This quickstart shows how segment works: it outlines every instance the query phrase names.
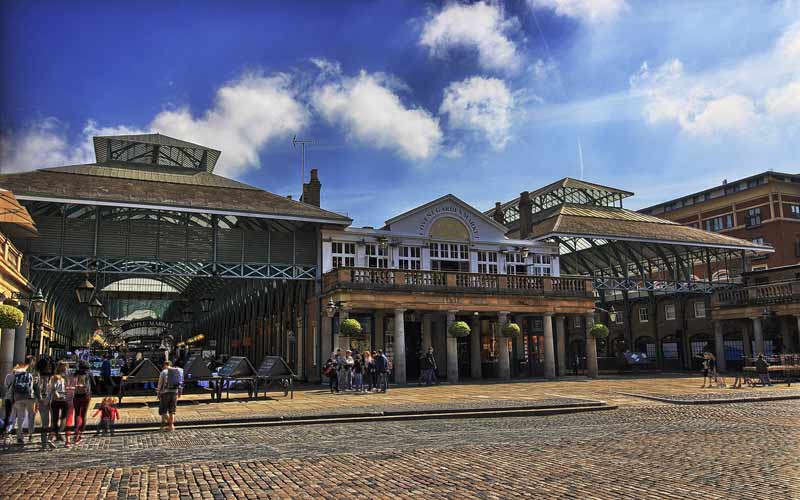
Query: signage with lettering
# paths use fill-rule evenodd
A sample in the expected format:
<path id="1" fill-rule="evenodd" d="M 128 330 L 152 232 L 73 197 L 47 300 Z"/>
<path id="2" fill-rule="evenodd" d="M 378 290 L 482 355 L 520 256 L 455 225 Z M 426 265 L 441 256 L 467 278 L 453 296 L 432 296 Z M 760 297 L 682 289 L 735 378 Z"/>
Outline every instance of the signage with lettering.
<path id="1" fill-rule="evenodd" d="M 428 234 L 431 223 L 441 216 L 450 216 L 458 219 L 468 227 L 472 239 L 480 240 L 479 226 L 473 215 L 460 207 L 450 204 L 446 204 L 427 210 L 419 223 L 418 234 L 423 236 Z"/>

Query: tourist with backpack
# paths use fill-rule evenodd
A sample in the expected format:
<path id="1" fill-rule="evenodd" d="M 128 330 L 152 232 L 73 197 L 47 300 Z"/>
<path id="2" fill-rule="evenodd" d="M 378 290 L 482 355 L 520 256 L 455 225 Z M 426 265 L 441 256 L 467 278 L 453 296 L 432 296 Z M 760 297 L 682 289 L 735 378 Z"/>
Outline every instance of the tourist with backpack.
<path id="1" fill-rule="evenodd" d="M 73 431 L 74 433 L 74 443 L 77 444 L 81 442 L 85 427 L 88 409 L 92 396 L 95 391 L 95 385 L 93 376 L 91 372 L 89 363 L 85 361 L 80 361 L 75 371 L 68 384 L 72 390 L 73 395 L 72 399 L 73 403 L 74 421 Z M 69 441 L 69 435 L 66 440 Z"/>
<path id="2" fill-rule="evenodd" d="M 29 369 L 30 358 L 26 358 L 26 362 L 18 364 L 6 378 L 5 383 L 7 396 L 10 396 L 13 403 L 13 411 L 16 415 L 16 428 L 17 444 L 22 445 L 24 441 L 23 431 L 27 420 L 27 426 L 29 441 L 32 440 L 32 436 L 35 424 L 35 415 L 37 408 L 37 399 L 39 381 L 38 376 Z"/>
<path id="3" fill-rule="evenodd" d="M 50 379 L 47 391 L 47 398 L 50 404 L 52 428 L 52 432 L 56 441 L 62 441 L 61 432 L 65 431 L 67 416 L 69 405 L 67 390 L 67 364 L 61 361 L 55 369 L 55 373 Z M 66 447 L 70 446 L 68 437 L 65 446 Z"/>
<path id="4" fill-rule="evenodd" d="M 159 414 L 162 420 L 161 427 L 161 431 L 174 431 L 174 425 L 177 403 L 177 401 L 182 393 L 183 385 L 183 369 L 176 367 L 172 367 L 169 361 L 165 360 L 163 364 L 163 369 L 159 376 L 157 388 L 157 392 L 159 400 Z"/>

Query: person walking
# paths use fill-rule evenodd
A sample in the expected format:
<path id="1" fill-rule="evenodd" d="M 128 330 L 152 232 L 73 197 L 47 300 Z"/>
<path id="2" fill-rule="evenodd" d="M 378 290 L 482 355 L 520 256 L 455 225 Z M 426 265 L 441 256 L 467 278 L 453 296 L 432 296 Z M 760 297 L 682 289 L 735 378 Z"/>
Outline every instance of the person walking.
<path id="1" fill-rule="evenodd" d="M 63 441 L 61 433 L 65 430 L 68 410 L 67 389 L 67 382 L 66 378 L 67 372 L 67 367 L 66 363 L 60 362 L 57 366 L 54 374 L 50 379 L 47 391 L 47 397 L 50 406 L 52 427 L 52 432 L 56 441 Z M 69 442 L 68 440 L 65 447 L 69 447 Z"/>
<path id="2" fill-rule="evenodd" d="M 115 423 L 119 418 L 119 413 L 117 409 L 114 405 L 113 398 L 111 397 L 105 397 L 102 402 L 100 407 L 93 413 L 93 417 L 100 415 L 101 420 L 97 428 L 97 436 L 102 431 L 105 436 L 109 434 L 113 437 L 115 430 Z"/>
<path id="3" fill-rule="evenodd" d="M 335 353 L 332 353 L 331 357 L 327 360 L 323 368 L 323 375 L 327 377 L 329 382 L 329 386 L 331 394 L 335 393 L 339 393 L 338 377 L 336 367 L 335 357 L 336 357 Z"/>
<path id="4" fill-rule="evenodd" d="M 41 449 L 45 450 L 56 446 L 49 440 L 48 436 L 50 429 L 51 404 L 48 395 L 48 389 L 52 371 L 49 358 L 42 357 L 36 364 L 36 367 L 38 382 L 35 386 L 37 408 L 40 418 L 40 431 Z M 33 427 L 33 420 L 29 425 Z M 45 373 L 40 372 L 43 369 Z"/>
<path id="5" fill-rule="evenodd" d="M 769 375 L 769 365 L 765 358 L 764 359 L 763 353 L 759 353 L 755 362 L 756 372 L 763 386 L 772 385 Z"/>
<path id="6" fill-rule="evenodd" d="M 94 379 L 90 369 L 89 363 L 85 361 L 80 361 L 73 376 L 70 379 L 69 385 L 72 389 L 72 396 L 74 420 L 73 424 L 74 442 L 76 444 L 81 443 L 85 427 L 87 414 L 93 393 L 96 392 Z M 67 441 L 69 440 L 69 436 L 67 436 Z"/>
<path id="7" fill-rule="evenodd" d="M 368 349 L 364 354 L 364 373 L 365 383 L 368 393 L 372 391 L 376 385 L 374 382 L 374 374 L 375 370 L 374 359 L 370 351 Z"/>
<path id="8" fill-rule="evenodd" d="M 360 354 L 356 354 L 354 357 L 353 372 L 354 384 L 354 390 L 358 392 L 362 392 L 363 388 L 363 362 Z"/>
<path id="9" fill-rule="evenodd" d="M 378 377 L 378 383 L 380 392 L 386 393 L 388 390 L 389 362 L 387 358 L 382 350 L 378 350 L 378 355 L 375 361 L 376 369 Z"/>
<path id="10" fill-rule="evenodd" d="M 354 361 L 351 350 L 347 350 L 345 354 L 345 360 L 346 368 L 345 372 L 346 382 L 346 390 L 353 390 L 353 373 Z"/>
<path id="11" fill-rule="evenodd" d="M 107 353 L 104 357 L 101 367 L 100 374 L 102 379 L 102 383 L 104 394 L 109 395 L 113 395 L 115 391 L 116 387 L 111 376 L 111 355 Z"/>
<path id="12" fill-rule="evenodd" d="M 428 386 L 432 385 L 436 379 L 435 376 L 435 372 L 437 367 L 435 357 L 433 353 L 433 347 L 429 347 L 427 351 L 424 355 L 422 360 L 423 376 L 423 381 L 427 387 Z"/>
<path id="13" fill-rule="evenodd" d="M 35 413 L 37 409 L 38 377 L 29 367 L 33 359 L 29 356 L 26 361 L 17 365 L 6 377 L 5 384 L 7 393 L 13 403 L 12 410 L 16 417 L 16 440 L 19 445 L 24 444 L 24 431 L 27 421 L 27 426 L 29 441 L 31 440 L 35 424 Z"/>
<path id="14" fill-rule="evenodd" d="M 182 393 L 183 387 L 183 369 L 176 367 L 172 367 L 170 362 L 165 360 L 163 364 L 163 369 L 160 373 L 157 388 L 157 392 L 159 400 L 159 414 L 161 417 L 161 430 L 170 432 L 175 430 L 174 426 L 177 402 Z"/>
<path id="15" fill-rule="evenodd" d="M 336 372 L 338 391 L 343 392 L 347 390 L 347 379 L 346 372 L 348 368 L 347 367 L 346 357 L 344 353 L 341 349 L 337 349 L 336 354 L 334 359 L 336 367 Z"/>

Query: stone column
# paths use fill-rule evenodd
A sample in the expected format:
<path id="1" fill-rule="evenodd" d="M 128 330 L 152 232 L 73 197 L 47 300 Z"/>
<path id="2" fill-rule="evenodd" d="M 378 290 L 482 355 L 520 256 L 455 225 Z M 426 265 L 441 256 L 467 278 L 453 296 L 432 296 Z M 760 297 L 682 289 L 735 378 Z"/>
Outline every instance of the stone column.
<path id="1" fill-rule="evenodd" d="M 717 362 L 717 368 L 719 372 L 726 372 L 726 364 L 724 344 L 723 324 L 721 320 L 714 320 L 713 322 L 715 343 L 715 347 Z"/>
<path id="2" fill-rule="evenodd" d="M 385 345 L 384 332 L 385 332 L 384 327 L 385 313 L 380 311 L 376 311 L 375 316 L 375 346 L 373 350 L 378 349 L 383 349 Z"/>
<path id="3" fill-rule="evenodd" d="M 15 333 L 15 329 L 2 329 L 2 335 L 0 338 L 0 372 L 3 378 L 10 372 L 14 365 L 14 355 Z"/>
<path id="4" fill-rule="evenodd" d="M 762 326 L 762 319 L 758 317 L 751 318 L 753 326 L 753 333 L 755 342 L 756 356 L 759 354 L 765 354 L 764 349 L 764 342 Z"/>
<path id="5" fill-rule="evenodd" d="M 477 380 L 482 378 L 481 358 L 481 334 L 480 319 L 478 315 L 473 315 L 472 320 L 470 337 L 471 347 L 470 359 L 471 377 L 472 378 Z"/>
<path id="6" fill-rule="evenodd" d="M 454 383 L 458 382 L 458 372 L 457 339 L 449 334 L 449 330 L 455 319 L 455 315 L 457 311 L 448 311 L 445 333 L 446 337 L 446 353 L 447 379 L 449 383 Z"/>
<path id="7" fill-rule="evenodd" d="M 792 317 L 780 317 L 780 325 L 782 336 L 782 342 L 784 347 L 783 352 L 786 353 L 794 352 L 794 348 L 792 336 L 792 330 L 791 321 Z"/>
<path id="8" fill-rule="evenodd" d="M 350 337 L 343 335 L 339 332 L 338 339 L 338 346 L 344 351 L 350 349 Z M 349 318 L 349 311 L 344 309 L 339 312 L 339 319 L 340 323 L 345 320 Z"/>
<path id="9" fill-rule="evenodd" d="M 423 314 L 422 337 L 422 347 L 423 353 L 427 353 L 427 351 L 432 345 L 432 319 L 429 313 Z"/>
<path id="10" fill-rule="evenodd" d="M 507 338 L 502 335 L 502 328 L 507 322 L 509 312 L 498 312 L 498 319 L 497 337 L 498 341 L 498 374 L 499 378 L 505 380 L 510 379 L 510 364 L 508 344 Z"/>
<path id="11" fill-rule="evenodd" d="M 14 363 L 20 363 L 24 361 L 26 354 L 26 339 L 28 327 L 28 314 L 26 310 L 22 309 L 24 315 L 24 319 L 21 325 L 16 329 L 14 345 Z M 41 338 L 40 341 L 40 350 L 42 346 Z"/>
<path id="12" fill-rule="evenodd" d="M 743 355 L 746 357 L 753 357 L 751 342 L 750 330 L 752 324 L 749 320 L 744 322 L 743 323 L 742 335 L 743 349 Z"/>
<path id="13" fill-rule="evenodd" d="M 332 323 L 333 319 L 324 314 L 321 319 L 320 337 L 321 353 L 321 364 L 323 365 L 334 350 L 334 345 L 332 335 Z"/>
<path id="14" fill-rule="evenodd" d="M 555 366 L 555 360 L 553 336 L 553 317 L 552 313 L 546 313 L 543 318 L 544 336 L 544 370 L 545 378 L 552 379 L 556 377 Z"/>
<path id="15" fill-rule="evenodd" d="M 597 378 L 598 374 L 598 364 L 597 357 L 596 340 L 594 336 L 589 333 L 593 325 L 594 319 L 594 313 L 589 313 L 585 315 L 584 320 L 586 332 L 586 360 L 587 376 L 590 378 Z"/>
<path id="16" fill-rule="evenodd" d="M 558 374 L 560 376 L 564 376 L 567 372 L 566 348 L 565 329 L 566 316 L 556 316 L 556 348 L 557 352 Z"/>
<path id="17" fill-rule="evenodd" d="M 405 344 L 404 315 L 405 309 L 394 309 L 395 316 L 394 321 L 395 325 L 394 342 L 394 360 L 393 358 L 395 382 L 398 384 L 406 384 L 406 361 Z"/>

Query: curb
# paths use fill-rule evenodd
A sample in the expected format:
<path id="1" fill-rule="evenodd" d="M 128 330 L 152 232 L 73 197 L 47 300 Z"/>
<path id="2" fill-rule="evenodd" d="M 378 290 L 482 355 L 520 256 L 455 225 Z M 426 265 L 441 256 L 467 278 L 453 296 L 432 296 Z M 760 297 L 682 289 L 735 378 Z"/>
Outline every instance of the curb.
<path id="1" fill-rule="evenodd" d="M 715 399 L 689 400 L 685 399 L 671 399 L 657 396 L 632 393 L 619 393 L 628 396 L 635 397 L 678 405 L 706 405 L 763 402 L 777 401 L 796 400 L 800 399 L 800 395 L 784 396 L 764 396 L 743 398 Z"/>
<path id="2" fill-rule="evenodd" d="M 414 410 L 393 410 L 338 414 L 273 416 L 216 420 L 209 419 L 180 422 L 180 429 L 234 426 L 265 425 L 310 425 L 318 423 L 334 423 L 354 421 L 383 421 L 464 418 L 486 418 L 498 416 L 550 415 L 583 411 L 590 411 L 616 409 L 618 407 L 609 405 L 604 401 L 585 401 L 547 406 L 532 406 L 446 409 Z M 129 431 L 159 428 L 159 422 L 135 422 L 116 425 L 116 431 Z M 97 430 L 97 424 L 86 425 L 86 432 Z"/>

